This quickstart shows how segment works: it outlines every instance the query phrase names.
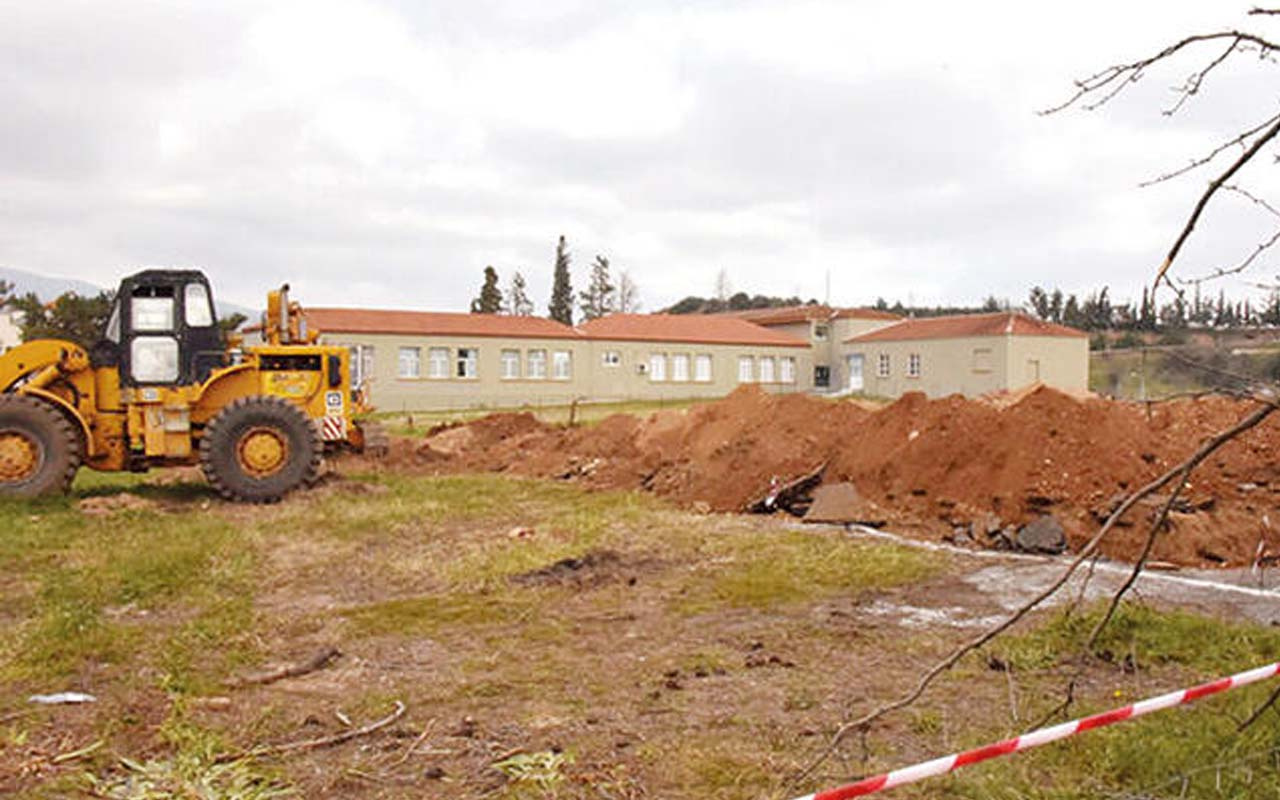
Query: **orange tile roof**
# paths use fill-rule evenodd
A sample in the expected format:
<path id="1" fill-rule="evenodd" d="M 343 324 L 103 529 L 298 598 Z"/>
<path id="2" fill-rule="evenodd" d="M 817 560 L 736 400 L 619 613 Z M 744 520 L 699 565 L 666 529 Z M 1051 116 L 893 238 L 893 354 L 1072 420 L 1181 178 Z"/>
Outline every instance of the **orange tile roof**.
<path id="1" fill-rule="evenodd" d="M 900 315 L 871 308 L 833 308 L 820 304 L 816 304 L 720 312 L 720 316 L 732 316 L 766 326 L 784 325 L 813 320 L 856 319 L 895 321 L 901 319 Z"/>
<path id="2" fill-rule="evenodd" d="M 580 338 L 581 334 L 573 328 L 543 317 L 463 313 L 333 308 L 305 308 L 304 313 L 309 326 L 323 333 L 351 333 L 521 338 L 571 339 Z"/>
<path id="3" fill-rule="evenodd" d="M 1053 323 L 1040 320 L 1020 312 L 998 312 L 991 313 L 908 319 L 883 328 L 846 339 L 848 343 L 998 336 L 1009 335 L 1067 337 L 1087 337 L 1084 332 Z"/>
<path id="4" fill-rule="evenodd" d="M 872 308 L 863 307 L 859 308 L 847 308 L 837 309 L 833 318 L 838 319 L 855 319 L 874 320 L 895 321 L 903 319 L 901 315 L 888 311 Z"/>
<path id="5" fill-rule="evenodd" d="M 583 323 L 579 328 L 587 338 L 599 340 L 612 340 L 792 347 L 809 347 L 806 341 L 761 326 L 737 317 L 715 314 L 613 314 Z"/>

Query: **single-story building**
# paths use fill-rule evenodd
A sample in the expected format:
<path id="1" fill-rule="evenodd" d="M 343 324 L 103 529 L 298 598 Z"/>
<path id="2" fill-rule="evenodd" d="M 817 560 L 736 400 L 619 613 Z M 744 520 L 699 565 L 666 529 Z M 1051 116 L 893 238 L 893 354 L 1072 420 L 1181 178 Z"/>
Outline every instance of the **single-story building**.
<path id="1" fill-rule="evenodd" d="M 579 330 L 592 345 L 594 366 L 588 391 L 592 399 L 609 400 L 725 396 L 742 383 L 755 383 L 774 392 L 806 392 L 812 390 L 811 372 L 812 354 L 805 340 L 737 318 L 715 315 L 613 314 L 583 323 Z"/>
<path id="2" fill-rule="evenodd" d="M 970 396 L 1018 389 L 1037 382 L 1070 392 L 1087 392 L 1089 356 L 1087 335 L 1080 331 L 1032 317 L 1019 311 L 910 319 L 845 339 L 843 346 L 847 390 L 892 398 L 918 390 L 932 397 L 958 393 Z"/>
<path id="3" fill-rule="evenodd" d="M 708 315 L 614 314 L 574 328 L 542 317 L 460 313 L 327 308 L 306 308 L 307 325 L 320 332 L 320 342 L 347 346 L 352 352 L 353 384 L 367 386 L 373 403 L 384 411 L 556 405 L 580 401 L 722 397 L 742 383 L 755 383 L 772 392 L 811 391 L 812 358 L 806 341 L 738 319 Z"/>

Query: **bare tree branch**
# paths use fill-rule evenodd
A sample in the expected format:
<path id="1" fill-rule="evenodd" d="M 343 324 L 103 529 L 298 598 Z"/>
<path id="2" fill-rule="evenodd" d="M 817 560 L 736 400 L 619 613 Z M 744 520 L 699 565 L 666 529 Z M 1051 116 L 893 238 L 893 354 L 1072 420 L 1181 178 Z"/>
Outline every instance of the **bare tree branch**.
<path id="1" fill-rule="evenodd" d="M 1171 116 L 1179 111 L 1190 98 L 1198 93 L 1206 77 L 1235 52 L 1240 45 L 1237 41 L 1232 41 L 1220 54 L 1201 69 L 1191 74 L 1181 87 L 1176 90 L 1178 95 L 1177 99 L 1173 105 L 1162 112 L 1165 116 Z"/>
<path id="2" fill-rule="evenodd" d="M 1246 141 L 1280 119 L 1280 111 L 1252 127 L 1215 147 L 1203 156 L 1194 159 L 1185 166 L 1140 183 L 1140 188 L 1145 188 L 1177 178 L 1211 162 L 1223 152 L 1235 146 L 1243 146 Z"/>
<path id="3" fill-rule="evenodd" d="M 1121 600 L 1136 582 L 1144 567 L 1159 533 L 1166 524 L 1170 512 L 1181 492 L 1186 486 L 1191 472 L 1207 457 L 1226 443 L 1259 424 L 1278 408 L 1273 400 L 1265 400 L 1252 412 L 1231 427 L 1209 438 L 1185 461 L 1179 466 L 1178 483 L 1161 509 L 1160 513 L 1152 523 L 1142 551 L 1126 581 L 1113 595 L 1106 612 L 1094 628 L 1086 645 L 1090 650 L 1095 646 L 1102 632 L 1113 616 Z"/>
<path id="4" fill-rule="evenodd" d="M 1185 49 L 1201 43 L 1229 40 L 1228 54 L 1242 44 L 1254 44 L 1264 53 L 1280 49 L 1280 45 L 1275 44 L 1255 34 L 1237 30 L 1189 36 L 1163 49 L 1154 55 L 1132 62 L 1114 65 L 1075 82 L 1076 92 L 1063 103 L 1044 110 L 1040 114 L 1052 114 L 1077 104 L 1087 96 L 1102 93 L 1102 97 L 1095 102 L 1081 105 L 1086 110 L 1094 110 L 1104 105 L 1126 88 L 1141 79 L 1146 69 L 1156 63 L 1170 58 Z"/>
<path id="5" fill-rule="evenodd" d="M 1199 199 L 1181 231 L 1175 240 L 1156 276 L 1153 288 L 1157 290 L 1162 280 L 1167 280 L 1167 274 L 1183 245 L 1190 236 L 1209 201 L 1217 191 L 1227 182 L 1269 142 L 1280 132 L 1280 119 L 1278 119 L 1252 143 L 1227 169 L 1211 182 Z"/>
<path id="6" fill-rule="evenodd" d="M 789 785 L 794 785 L 804 780 L 833 755 L 850 733 L 859 732 L 865 735 L 871 725 L 886 715 L 910 705 L 921 697 L 934 680 L 954 666 L 963 657 L 988 643 L 1009 629 L 1061 589 L 1081 565 L 1093 555 L 1102 541 L 1120 519 L 1142 499 L 1162 489 L 1177 478 L 1179 485 L 1152 530 L 1158 529 L 1190 472 L 1206 458 L 1225 444 L 1258 424 L 1278 408 L 1276 401 L 1270 393 L 1254 396 L 1260 406 L 1231 427 L 1209 438 L 1191 456 L 1131 494 L 1113 511 L 1101 527 L 1056 580 L 1001 622 L 953 651 L 924 674 L 910 691 L 896 700 L 882 705 L 855 720 L 842 723 L 820 753 L 793 778 Z M 1149 553 L 1148 546 L 1123 587 L 1116 594 L 1104 619 L 1095 629 L 1088 642 L 1091 647 L 1102 629 L 1112 616 L 1116 605 L 1137 579 Z M 1073 695 L 1073 687 L 1069 687 L 1067 704 Z"/>
<path id="7" fill-rule="evenodd" d="M 1260 718 L 1265 711 L 1274 706 L 1278 699 L 1280 701 L 1280 687 L 1277 687 L 1263 704 L 1258 707 L 1248 718 L 1240 723 L 1237 727 L 1237 732 L 1241 732 L 1250 726 Z"/>

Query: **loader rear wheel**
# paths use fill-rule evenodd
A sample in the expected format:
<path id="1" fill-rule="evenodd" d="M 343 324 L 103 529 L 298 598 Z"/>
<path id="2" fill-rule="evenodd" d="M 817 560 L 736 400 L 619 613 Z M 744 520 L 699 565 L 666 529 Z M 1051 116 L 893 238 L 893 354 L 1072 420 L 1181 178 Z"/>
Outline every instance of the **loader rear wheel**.
<path id="1" fill-rule="evenodd" d="M 82 456 L 79 434 L 65 416 L 47 402 L 22 395 L 0 394 L 0 496 L 30 497 L 67 491 L 81 462 Z"/>
<path id="2" fill-rule="evenodd" d="M 312 422 L 300 408 L 283 398 L 271 396 L 250 396 L 233 401 L 213 418 L 207 427 L 200 443 L 201 466 L 209 482 L 220 494 L 229 499 L 257 503 L 273 503 L 298 486 L 314 481 L 323 454 L 323 443 Z"/>

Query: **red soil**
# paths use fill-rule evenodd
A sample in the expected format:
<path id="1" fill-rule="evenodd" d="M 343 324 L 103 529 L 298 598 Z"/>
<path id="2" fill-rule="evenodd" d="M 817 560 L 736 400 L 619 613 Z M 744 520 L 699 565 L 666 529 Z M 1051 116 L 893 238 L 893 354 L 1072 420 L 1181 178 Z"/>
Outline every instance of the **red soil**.
<path id="1" fill-rule="evenodd" d="M 573 479 L 591 487 L 647 489 L 683 504 L 733 512 L 766 492 L 772 480 L 792 478 L 827 463 L 824 481 L 852 481 L 862 494 L 889 511 L 891 525 L 945 533 L 993 513 L 1005 524 L 1020 524 L 1045 511 L 1060 519 L 1074 548 L 1089 538 L 1121 495 L 1140 486 L 1188 456 L 1206 437 L 1231 425 L 1249 410 L 1245 402 L 1213 397 L 1146 406 L 1070 396 L 1044 387 L 1004 401 L 970 400 L 957 396 L 932 400 L 915 393 L 879 410 L 800 395 L 771 395 L 747 386 L 721 401 L 683 411 L 658 412 L 646 419 L 617 415 L 593 426 L 570 429 L 547 425 L 528 414 L 496 414 L 467 425 L 434 432 L 412 453 L 400 450 L 400 460 L 448 472 L 481 470 Z M 1197 470 L 1185 495 L 1192 506 L 1172 516 L 1171 531 L 1162 535 L 1152 558 L 1191 565 L 1251 564 L 1261 542 L 1280 555 L 1280 534 L 1271 535 L 1268 514 L 1280 512 L 1280 471 L 1272 455 L 1280 427 L 1270 419 L 1223 448 Z M 1116 558 L 1135 558 L 1157 503 L 1143 503 L 1105 541 L 1103 551 Z"/>

